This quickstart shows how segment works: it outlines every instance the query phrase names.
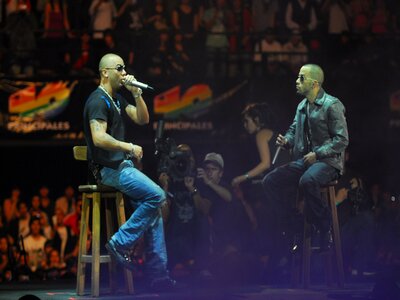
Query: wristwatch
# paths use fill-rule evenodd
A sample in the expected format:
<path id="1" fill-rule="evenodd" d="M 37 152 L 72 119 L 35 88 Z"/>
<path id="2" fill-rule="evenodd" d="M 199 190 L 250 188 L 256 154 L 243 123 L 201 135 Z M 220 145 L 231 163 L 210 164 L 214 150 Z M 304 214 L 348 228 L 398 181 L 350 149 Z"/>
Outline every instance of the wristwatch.
<path id="1" fill-rule="evenodd" d="M 191 196 L 193 196 L 198 193 L 198 189 L 197 188 L 193 188 L 195 189 L 191 192 Z"/>

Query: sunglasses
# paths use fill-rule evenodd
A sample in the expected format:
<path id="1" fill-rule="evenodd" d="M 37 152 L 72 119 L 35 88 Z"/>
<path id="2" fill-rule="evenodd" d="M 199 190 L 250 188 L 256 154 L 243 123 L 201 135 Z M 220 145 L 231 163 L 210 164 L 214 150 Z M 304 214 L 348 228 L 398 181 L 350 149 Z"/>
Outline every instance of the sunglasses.
<path id="1" fill-rule="evenodd" d="M 301 83 L 305 83 L 303 82 L 308 79 L 308 80 L 317 81 L 311 78 L 307 78 L 302 74 L 301 73 L 298 77 L 298 79 L 299 79 Z"/>
<path id="2" fill-rule="evenodd" d="M 121 71 L 125 70 L 125 65 L 122 65 L 118 64 L 117 66 L 112 68 L 108 67 L 104 68 L 105 69 L 110 70 L 114 69 L 118 71 L 119 72 L 123 72 Z"/>

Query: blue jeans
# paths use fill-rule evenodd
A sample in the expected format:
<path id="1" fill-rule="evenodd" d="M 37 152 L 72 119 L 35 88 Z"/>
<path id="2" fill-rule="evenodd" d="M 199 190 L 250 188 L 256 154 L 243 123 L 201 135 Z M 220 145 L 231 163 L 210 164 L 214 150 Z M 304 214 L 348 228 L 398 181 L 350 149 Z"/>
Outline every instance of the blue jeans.
<path id="1" fill-rule="evenodd" d="M 285 203 L 282 196 L 286 193 L 286 196 L 289 197 L 288 201 L 295 201 L 296 195 L 292 193 L 297 190 L 292 187 L 299 187 L 303 194 L 305 203 L 304 210 L 305 215 L 308 222 L 314 225 L 323 231 L 329 230 L 331 220 L 330 213 L 330 209 L 327 203 L 321 199 L 320 187 L 334 180 L 338 179 L 339 171 L 326 163 L 318 161 L 310 166 L 305 165 L 302 159 L 298 159 L 280 167 L 267 174 L 263 180 L 263 185 L 268 201 L 275 213 L 278 220 L 284 218 L 284 207 L 282 207 Z M 288 195 L 287 192 L 289 190 L 293 192 Z"/>
<path id="2" fill-rule="evenodd" d="M 162 188 L 155 183 L 138 169 L 134 167 L 133 162 L 128 159 L 122 162 L 117 170 L 105 167 L 101 168 L 102 183 L 115 188 L 122 192 L 130 201 L 130 204 L 136 209 L 130 217 L 111 238 L 118 249 L 124 251 L 131 250 L 140 237 L 144 236 L 145 240 L 146 264 L 146 272 L 148 276 L 154 279 L 161 278 L 168 276 L 167 265 L 167 255 L 165 243 L 163 223 L 160 207 L 166 197 Z"/>

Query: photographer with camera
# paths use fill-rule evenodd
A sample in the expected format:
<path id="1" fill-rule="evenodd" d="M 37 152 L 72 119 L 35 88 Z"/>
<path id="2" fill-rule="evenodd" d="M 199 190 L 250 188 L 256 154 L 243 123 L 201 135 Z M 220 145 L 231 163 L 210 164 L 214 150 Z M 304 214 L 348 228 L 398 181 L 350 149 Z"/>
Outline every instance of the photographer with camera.
<path id="1" fill-rule="evenodd" d="M 158 145 L 161 152 L 158 170 L 159 174 L 159 181 L 167 195 L 167 205 L 163 205 L 163 211 L 166 222 L 166 235 L 167 247 L 169 255 L 169 262 L 174 275 L 179 276 L 189 275 L 197 257 L 197 253 L 202 253 L 202 256 L 208 256 L 208 243 L 209 239 L 208 220 L 207 216 L 209 207 L 208 201 L 202 198 L 196 186 L 195 161 L 191 148 L 185 144 L 181 144 L 175 147 L 175 142 L 171 139 L 167 139 L 162 142 L 163 146 L 159 143 Z"/>

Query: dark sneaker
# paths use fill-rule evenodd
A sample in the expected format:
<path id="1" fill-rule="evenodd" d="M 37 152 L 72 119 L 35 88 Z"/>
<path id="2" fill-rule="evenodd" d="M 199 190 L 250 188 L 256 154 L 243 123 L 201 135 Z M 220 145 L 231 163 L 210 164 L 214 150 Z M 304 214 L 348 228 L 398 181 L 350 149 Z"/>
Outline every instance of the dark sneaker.
<path id="1" fill-rule="evenodd" d="M 120 264 L 124 267 L 128 269 L 133 271 L 134 267 L 134 264 L 129 255 L 128 255 L 117 249 L 113 241 L 111 240 L 110 240 L 106 243 L 105 247 L 109 254 Z"/>
<path id="2" fill-rule="evenodd" d="M 169 277 L 164 277 L 162 278 L 153 280 L 151 284 L 150 285 L 150 289 L 155 292 L 165 292 L 174 291 L 177 287 L 177 282 L 171 278 Z"/>
<path id="3" fill-rule="evenodd" d="M 332 235 L 331 230 L 329 230 L 325 232 L 320 232 L 320 247 L 318 252 L 320 253 L 324 253 L 329 251 L 332 248 L 333 244 L 333 239 Z"/>

